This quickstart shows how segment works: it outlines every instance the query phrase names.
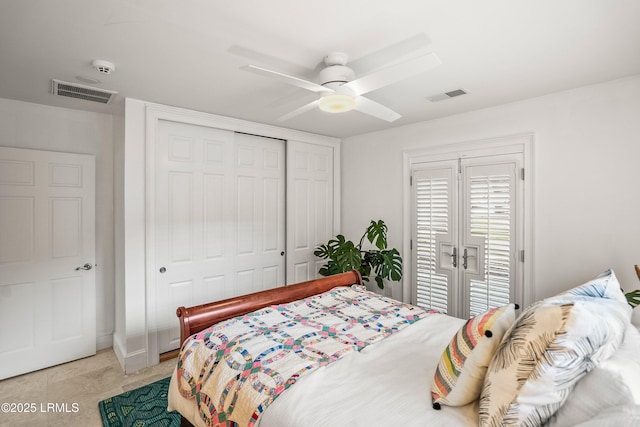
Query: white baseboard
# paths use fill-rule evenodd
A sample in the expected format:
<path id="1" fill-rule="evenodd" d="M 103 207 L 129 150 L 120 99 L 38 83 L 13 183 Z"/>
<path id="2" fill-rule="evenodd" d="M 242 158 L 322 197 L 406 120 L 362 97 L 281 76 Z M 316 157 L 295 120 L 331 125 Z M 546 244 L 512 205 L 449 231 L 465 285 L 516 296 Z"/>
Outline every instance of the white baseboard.
<path id="1" fill-rule="evenodd" d="M 147 350 L 140 350 L 129 354 L 128 353 L 125 359 L 125 373 L 128 374 L 133 373 L 139 370 L 143 369 L 147 367 Z"/>
<path id="2" fill-rule="evenodd" d="M 114 333 L 112 341 L 113 341 L 113 350 L 118 360 L 123 371 L 125 371 L 125 355 L 126 351 L 118 338 L 115 333 Z"/>
<path id="3" fill-rule="evenodd" d="M 128 353 L 116 335 L 114 333 L 113 338 L 113 350 L 125 374 L 130 374 L 147 367 L 147 351 L 143 349 L 134 352 Z"/>
<path id="4" fill-rule="evenodd" d="M 113 333 L 111 332 L 102 332 L 104 333 L 99 333 L 96 338 L 96 347 L 97 351 L 113 347 Z"/>

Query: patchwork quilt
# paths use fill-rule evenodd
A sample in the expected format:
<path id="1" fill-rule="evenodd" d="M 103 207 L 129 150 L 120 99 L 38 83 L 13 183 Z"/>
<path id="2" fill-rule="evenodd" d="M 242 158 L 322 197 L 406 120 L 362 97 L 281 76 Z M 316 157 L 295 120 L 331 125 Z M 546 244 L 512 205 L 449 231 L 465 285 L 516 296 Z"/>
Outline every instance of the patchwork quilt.
<path id="1" fill-rule="evenodd" d="M 195 399 L 201 419 L 209 426 L 254 426 L 265 409 L 282 393 L 302 376 L 385 338 L 429 315 L 425 310 L 367 291 L 361 286 L 337 288 L 319 295 L 291 303 L 268 307 L 215 325 L 189 338 L 183 345 L 178 360 L 177 378 L 179 391 L 186 399 Z"/>

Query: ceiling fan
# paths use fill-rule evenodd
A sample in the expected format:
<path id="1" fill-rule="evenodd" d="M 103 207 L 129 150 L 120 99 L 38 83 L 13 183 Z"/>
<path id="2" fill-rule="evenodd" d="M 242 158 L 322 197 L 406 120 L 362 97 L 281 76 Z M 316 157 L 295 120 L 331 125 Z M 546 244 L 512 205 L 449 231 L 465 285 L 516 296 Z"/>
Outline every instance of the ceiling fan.
<path id="1" fill-rule="evenodd" d="M 284 121 L 316 108 L 331 113 L 340 113 L 355 110 L 389 122 L 397 120 L 401 115 L 387 107 L 364 96 L 365 94 L 408 78 L 431 69 L 441 64 L 440 59 L 433 53 L 423 54 L 392 65 L 385 66 L 362 76 L 356 78 L 354 71 L 348 65 L 348 54 L 340 52 L 332 52 L 323 58 L 324 66 L 317 75 L 317 83 L 302 78 L 254 65 L 248 65 L 241 68 L 248 71 L 280 80 L 286 83 L 317 93 L 319 98 L 288 113 L 278 118 L 277 121 Z"/>

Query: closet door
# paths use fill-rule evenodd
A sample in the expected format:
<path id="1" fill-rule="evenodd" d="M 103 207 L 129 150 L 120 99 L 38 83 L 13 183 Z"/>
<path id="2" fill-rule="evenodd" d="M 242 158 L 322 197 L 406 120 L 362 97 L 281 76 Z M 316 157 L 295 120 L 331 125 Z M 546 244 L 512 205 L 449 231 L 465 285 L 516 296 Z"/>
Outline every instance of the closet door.
<path id="1" fill-rule="evenodd" d="M 288 172 L 287 177 L 287 246 L 288 250 L 287 263 L 287 282 L 290 284 L 317 278 L 320 266 L 324 264 L 324 260 L 318 260 L 313 254 L 314 249 L 335 235 L 334 206 L 334 147 L 294 141 L 287 141 Z"/>
<path id="2" fill-rule="evenodd" d="M 424 307 L 440 310 L 453 316 L 467 318 L 510 302 L 517 302 L 521 300 L 522 276 L 518 254 L 522 241 L 522 184 L 518 177 L 522 155 L 510 154 L 483 157 L 454 159 L 447 161 L 423 163 L 415 166 L 412 173 L 413 201 L 413 235 L 412 239 L 414 303 Z"/>
<path id="3" fill-rule="evenodd" d="M 178 306 L 190 306 L 284 285 L 285 281 L 285 141 L 242 134 L 207 127 L 159 120 L 156 154 L 156 188 L 155 201 L 156 223 L 155 244 L 156 312 L 159 352 L 165 352 L 179 347 L 179 329 L 175 311 Z"/>

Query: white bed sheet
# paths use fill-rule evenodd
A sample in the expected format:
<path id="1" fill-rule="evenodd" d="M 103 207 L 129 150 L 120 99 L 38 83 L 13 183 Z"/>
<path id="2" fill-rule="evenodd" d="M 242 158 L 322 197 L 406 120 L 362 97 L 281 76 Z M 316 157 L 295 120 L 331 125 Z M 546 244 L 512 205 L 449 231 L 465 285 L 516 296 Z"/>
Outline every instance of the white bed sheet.
<path id="1" fill-rule="evenodd" d="M 440 314 L 433 314 L 358 353 L 354 353 L 304 376 L 274 401 L 265 411 L 258 423 L 258 427 L 333 427 L 337 425 L 366 427 L 393 425 L 406 427 L 445 426 L 450 427 L 478 425 L 478 407 L 477 402 L 459 408 L 443 407 L 441 411 L 432 410 L 430 392 L 431 382 L 442 352 L 464 320 Z M 193 401 L 182 398 L 172 378 L 169 394 L 169 408 L 178 410 L 197 426 L 197 409 Z"/>

